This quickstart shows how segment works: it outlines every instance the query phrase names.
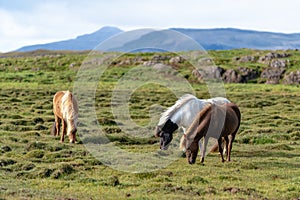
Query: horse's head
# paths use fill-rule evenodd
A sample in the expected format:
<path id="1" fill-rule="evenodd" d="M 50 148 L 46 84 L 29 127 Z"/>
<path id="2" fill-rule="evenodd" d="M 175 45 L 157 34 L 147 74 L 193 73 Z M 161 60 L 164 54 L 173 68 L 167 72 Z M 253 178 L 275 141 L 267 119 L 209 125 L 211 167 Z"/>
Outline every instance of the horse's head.
<path id="1" fill-rule="evenodd" d="M 160 137 L 160 149 L 165 150 L 167 150 L 169 145 L 173 138 L 173 132 L 178 129 L 178 125 L 175 123 L 173 123 L 169 118 L 166 123 L 165 123 L 163 127 L 156 127 L 156 131 L 155 135 L 158 137 Z"/>
<path id="2" fill-rule="evenodd" d="M 69 137 L 70 143 L 75 143 L 76 141 L 77 126 L 78 124 L 77 120 L 72 121 L 71 119 L 68 124 L 68 127 L 67 134 Z"/>
<path id="3" fill-rule="evenodd" d="M 199 148 L 199 146 L 197 142 L 192 142 L 192 144 L 187 148 L 186 153 L 186 157 L 189 164 L 194 164 L 196 160 Z"/>
<path id="4" fill-rule="evenodd" d="M 76 135 L 77 129 L 76 128 L 70 133 L 69 137 L 70 141 L 70 143 L 75 143 L 76 141 Z"/>

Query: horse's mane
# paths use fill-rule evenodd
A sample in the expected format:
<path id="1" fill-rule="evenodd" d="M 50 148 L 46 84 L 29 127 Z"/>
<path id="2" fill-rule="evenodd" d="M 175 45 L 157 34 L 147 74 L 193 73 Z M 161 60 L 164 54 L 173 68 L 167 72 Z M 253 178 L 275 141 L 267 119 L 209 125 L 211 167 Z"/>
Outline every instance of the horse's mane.
<path id="1" fill-rule="evenodd" d="M 185 144 L 186 138 L 190 139 L 192 135 L 193 135 L 197 128 L 200 122 L 201 118 L 205 116 L 210 110 L 214 104 L 208 103 L 196 116 L 192 123 L 187 130 L 185 134 L 181 139 L 180 144 L 180 148 L 181 150 L 185 150 Z"/>
<path id="2" fill-rule="evenodd" d="M 167 109 L 166 111 L 162 113 L 161 117 L 157 126 L 162 126 L 175 112 L 185 104 L 191 100 L 193 99 L 197 99 L 196 97 L 190 94 L 185 94 L 177 100 L 175 104 Z"/>
<path id="3" fill-rule="evenodd" d="M 77 102 L 74 98 L 74 97 L 70 91 L 66 91 L 62 98 L 62 108 L 63 118 L 71 122 L 72 126 L 75 126 L 76 128 L 76 123 L 78 116 L 77 106 Z"/>
<path id="4" fill-rule="evenodd" d="M 186 132 L 185 134 L 187 137 L 191 136 L 189 135 L 192 134 L 198 126 L 202 117 L 205 116 L 208 111 L 212 108 L 213 104 L 210 103 L 206 105 L 196 116 L 194 120 Z"/>

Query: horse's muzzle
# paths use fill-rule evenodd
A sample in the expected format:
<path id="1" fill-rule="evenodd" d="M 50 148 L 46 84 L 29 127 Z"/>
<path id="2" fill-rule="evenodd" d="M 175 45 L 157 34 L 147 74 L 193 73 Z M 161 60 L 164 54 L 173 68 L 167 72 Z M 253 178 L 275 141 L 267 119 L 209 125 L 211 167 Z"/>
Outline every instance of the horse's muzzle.
<path id="1" fill-rule="evenodd" d="M 160 149 L 163 150 L 167 150 L 169 146 L 170 145 L 165 145 L 167 146 L 160 146 Z"/>
<path id="2" fill-rule="evenodd" d="M 170 144 L 171 143 L 166 144 L 165 142 L 161 141 L 160 148 L 162 150 L 168 150 L 168 148 Z"/>
<path id="3" fill-rule="evenodd" d="M 188 163 L 191 164 L 195 164 L 195 161 L 194 160 L 190 160 L 189 158 Z"/>

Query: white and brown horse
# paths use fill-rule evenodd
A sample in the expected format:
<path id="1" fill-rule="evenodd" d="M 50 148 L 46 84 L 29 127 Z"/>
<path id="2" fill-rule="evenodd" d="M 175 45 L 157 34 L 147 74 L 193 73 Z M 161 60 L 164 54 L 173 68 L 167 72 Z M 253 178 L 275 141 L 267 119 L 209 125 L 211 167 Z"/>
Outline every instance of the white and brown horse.
<path id="1" fill-rule="evenodd" d="M 69 91 L 59 91 L 54 95 L 53 102 L 53 110 L 55 117 L 55 121 L 53 125 L 52 132 L 52 134 L 56 136 L 61 134 L 60 133 L 60 126 L 62 123 L 62 133 L 61 137 L 60 142 L 63 142 L 65 134 L 69 136 L 70 143 L 75 143 L 76 141 L 77 124 L 78 116 L 78 106 L 77 101 L 73 94 Z"/>
<path id="2" fill-rule="evenodd" d="M 231 102 L 227 99 L 222 97 L 217 97 L 209 99 L 200 99 L 190 94 L 185 94 L 178 100 L 176 102 L 173 106 L 170 107 L 163 113 L 155 130 L 155 135 L 160 138 L 160 149 L 165 150 L 167 149 L 173 138 L 173 133 L 180 127 L 182 127 L 184 131 L 190 126 L 197 115 L 208 103 L 215 104 L 222 104 Z"/>

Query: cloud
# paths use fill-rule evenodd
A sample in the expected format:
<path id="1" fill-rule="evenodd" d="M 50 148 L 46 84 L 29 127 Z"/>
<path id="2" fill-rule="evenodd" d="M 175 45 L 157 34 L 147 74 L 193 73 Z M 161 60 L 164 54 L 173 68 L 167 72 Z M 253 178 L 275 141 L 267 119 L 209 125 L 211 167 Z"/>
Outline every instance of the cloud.
<path id="1" fill-rule="evenodd" d="M 80 15 L 77 15 L 77 11 L 73 11 L 69 10 L 67 4 L 53 1 L 48 3 L 38 4 L 33 7 L 29 10 L 28 9 L 22 10 L 0 10 L 0 18 L 2 19 L 0 25 L 0 38 L 3 38 L 0 45 L 0 51 L 9 51 L 14 50 L 22 46 L 27 45 L 51 42 L 59 40 L 72 38 L 85 33 L 96 30 L 94 26 L 90 27 L 88 22 L 82 21 Z"/>
<path id="2" fill-rule="evenodd" d="M 20 23 L 18 23 L 12 14 L 6 11 L 2 10 L 0 10 L 0 16 L 1 20 L 0 29 L 0 39 L 1 37 L 0 51 L 9 49 L 8 50 L 22 44 L 26 43 L 26 39 L 26 38 L 31 37 L 37 34 L 36 29 L 32 26 L 27 26 Z M 30 41 L 27 41 L 28 45 Z"/>
<path id="3" fill-rule="evenodd" d="M 21 32 L 26 38 L 26 36 L 34 34 L 35 31 L 34 31 L 33 27 L 29 27 L 19 23 L 15 20 L 14 16 L 13 16 L 8 12 L 1 10 L 0 11 L 1 24 L 0 27 L 0 34 L 1 32 L 2 36 L 7 37 L 7 36 L 14 37 L 18 36 L 20 33 Z"/>

